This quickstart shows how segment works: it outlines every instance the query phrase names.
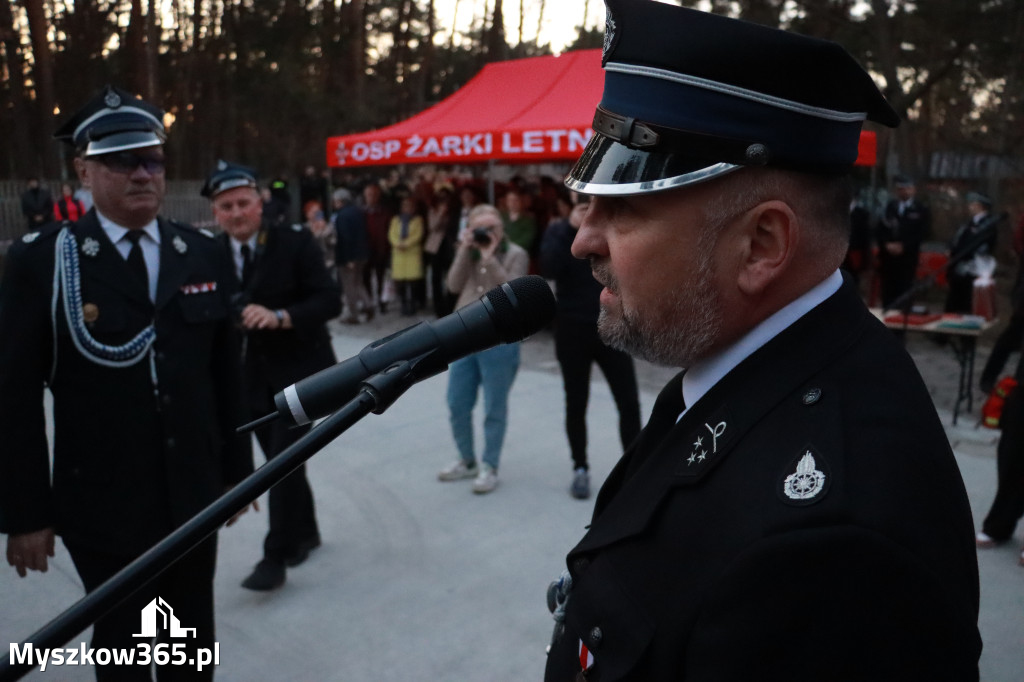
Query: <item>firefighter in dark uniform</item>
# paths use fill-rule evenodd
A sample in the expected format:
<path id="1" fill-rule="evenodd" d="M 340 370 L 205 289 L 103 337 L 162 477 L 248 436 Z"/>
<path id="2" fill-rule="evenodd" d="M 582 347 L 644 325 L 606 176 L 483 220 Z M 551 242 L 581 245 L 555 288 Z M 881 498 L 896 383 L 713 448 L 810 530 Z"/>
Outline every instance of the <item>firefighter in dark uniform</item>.
<path id="1" fill-rule="evenodd" d="M 252 471 L 251 447 L 234 430 L 242 421 L 238 362 L 239 337 L 230 318 L 231 275 L 229 261 L 213 236 L 157 216 L 165 193 L 162 110 L 122 90 L 109 86 L 58 130 L 56 137 L 73 145 L 78 179 L 93 192 L 95 207 L 76 223 L 52 224 L 19 240 L 10 250 L 0 294 L 0 434 L 0 531 L 8 534 L 7 561 L 19 572 L 46 570 L 56 534 L 62 537 L 87 591 L 91 591 Z M 158 595 L 172 608 L 182 627 L 195 628 L 195 638 L 184 639 L 187 649 L 212 646 L 215 639 L 212 594 L 217 536 L 212 536 L 94 624 L 93 648 L 136 648 L 142 608 Z M 97 665 L 97 679 L 151 680 L 148 665 L 127 669 Z M 52 485 L 43 404 L 44 386 L 52 393 L 54 430 Z M 159 667 L 158 679 L 212 679 L 212 667 L 202 673 L 175 666 Z"/>
<path id="2" fill-rule="evenodd" d="M 595 134 L 565 184 L 593 198 L 573 245 L 574 255 L 589 258 L 602 290 L 599 330 L 606 342 L 651 361 L 685 369 L 660 392 L 649 422 L 600 490 L 591 524 L 548 594 L 556 622 L 545 675 L 548 681 L 608 680 L 977 680 L 981 645 L 978 629 L 978 577 L 970 509 L 959 471 L 925 386 L 899 342 L 867 311 L 851 281 L 838 271 L 847 248 L 851 169 L 863 118 L 894 127 L 900 121 L 867 74 L 839 45 L 709 14 L 645 0 L 608 0 L 604 94 L 594 119 Z"/>
<path id="3" fill-rule="evenodd" d="M 325 322 L 341 314 L 340 289 L 325 264 L 323 253 L 310 231 L 298 225 L 272 224 L 262 218 L 262 205 L 254 170 L 221 161 L 204 186 L 201 193 L 210 199 L 214 217 L 224 232 L 219 238 L 223 249 L 231 256 L 240 290 L 232 310 L 244 334 L 242 367 L 247 409 L 252 419 L 275 411 L 274 395 L 293 383 L 336 362 Z M 264 544 L 264 557 L 242 584 L 246 588 L 263 591 L 275 589 L 285 583 L 286 567 L 300 565 L 321 542 L 316 520 L 313 496 L 304 464 L 269 491 L 269 531 Z M 307 433 L 311 426 L 291 428 L 278 421 L 257 429 L 256 437 L 268 460 Z"/>
<path id="4" fill-rule="evenodd" d="M 907 176 L 897 176 L 894 181 L 896 196 L 887 203 L 877 230 L 879 273 L 881 288 L 881 300 L 883 307 L 887 307 L 908 292 L 913 286 L 918 265 L 921 244 L 930 231 L 930 211 L 916 196 L 915 182 Z M 905 303 L 910 304 L 909 297 Z"/>

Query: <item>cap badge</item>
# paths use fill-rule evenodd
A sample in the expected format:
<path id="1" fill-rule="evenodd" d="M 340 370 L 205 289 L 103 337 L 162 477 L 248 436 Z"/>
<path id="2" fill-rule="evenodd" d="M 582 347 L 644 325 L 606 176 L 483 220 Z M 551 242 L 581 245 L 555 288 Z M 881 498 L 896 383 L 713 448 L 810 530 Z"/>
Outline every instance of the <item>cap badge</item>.
<path id="1" fill-rule="evenodd" d="M 178 254 L 183 255 L 187 252 L 188 248 L 186 243 L 181 237 L 176 235 L 172 240 L 172 244 L 175 250 Z"/>
<path id="2" fill-rule="evenodd" d="M 27 232 L 22 238 L 23 243 L 30 243 L 36 240 L 40 235 L 39 231 Z"/>
<path id="3" fill-rule="evenodd" d="M 811 500 L 822 492 L 824 488 L 826 477 L 822 471 L 816 469 L 816 462 L 809 449 L 798 462 L 795 473 L 789 475 L 785 478 L 783 489 L 785 494 L 790 500 L 803 501 Z"/>
<path id="4" fill-rule="evenodd" d="M 605 32 L 603 41 L 602 62 L 602 68 L 606 64 L 610 53 L 614 47 L 618 37 L 617 30 L 617 25 L 612 13 L 610 6 L 606 6 L 606 11 Z"/>
<path id="5" fill-rule="evenodd" d="M 119 95 L 116 92 L 110 91 L 106 93 L 104 99 L 104 103 L 110 108 L 116 108 L 121 107 L 122 101 Z"/>
<path id="6" fill-rule="evenodd" d="M 93 303 L 87 303 L 83 305 L 82 311 L 84 323 L 94 323 L 99 317 L 99 310 L 97 305 Z"/>
<path id="7" fill-rule="evenodd" d="M 87 237 L 82 243 L 81 250 L 85 256 L 94 257 L 99 253 L 100 247 L 100 243 L 95 239 L 91 237 Z"/>
<path id="8" fill-rule="evenodd" d="M 713 427 L 705 422 L 704 426 L 709 432 L 709 442 L 706 447 L 704 443 L 705 436 L 701 433 L 698 434 L 693 445 L 693 449 L 690 455 L 686 460 L 687 466 L 691 466 L 696 463 L 703 463 L 709 454 L 717 454 L 717 439 L 724 435 L 727 425 L 725 421 L 722 421 Z"/>

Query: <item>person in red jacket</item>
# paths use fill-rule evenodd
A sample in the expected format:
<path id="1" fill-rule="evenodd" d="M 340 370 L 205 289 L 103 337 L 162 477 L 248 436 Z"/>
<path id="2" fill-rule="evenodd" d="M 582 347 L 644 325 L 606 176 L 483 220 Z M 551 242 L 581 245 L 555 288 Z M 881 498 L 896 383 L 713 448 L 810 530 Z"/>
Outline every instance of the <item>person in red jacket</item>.
<path id="1" fill-rule="evenodd" d="M 66 220 L 74 222 L 80 218 L 86 213 L 86 209 L 80 200 L 74 197 L 72 186 L 65 182 L 62 186 L 62 193 L 60 198 L 54 202 L 54 218 L 59 221 Z"/>

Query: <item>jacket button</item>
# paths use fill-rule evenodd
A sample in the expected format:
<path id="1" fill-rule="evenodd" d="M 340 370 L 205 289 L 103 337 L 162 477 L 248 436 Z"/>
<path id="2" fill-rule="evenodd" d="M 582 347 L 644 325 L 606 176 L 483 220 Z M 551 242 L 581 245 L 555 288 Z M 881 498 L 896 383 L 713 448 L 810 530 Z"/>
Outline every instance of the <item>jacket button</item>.
<path id="1" fill-rule="evenodd" d="M 589 634 L 590 648 L 595 651 L 600 646 L 603 636 L 603 634 L 600 628 L 595 626 L 590 632 Z"/>
<path id="2" fill-rule="evenodd" d="M 805 393 L 802 398 L 803 405 L 812 405 L 818 402 L 822 396 L 822 392 L 820 388 L 812 388 Z"/>

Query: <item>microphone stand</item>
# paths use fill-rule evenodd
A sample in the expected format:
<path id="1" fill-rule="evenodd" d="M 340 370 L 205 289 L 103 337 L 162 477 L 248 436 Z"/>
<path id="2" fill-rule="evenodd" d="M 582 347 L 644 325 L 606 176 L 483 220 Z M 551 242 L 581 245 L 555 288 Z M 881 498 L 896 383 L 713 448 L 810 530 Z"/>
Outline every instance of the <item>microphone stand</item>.
<path id="1" fill-rule="evenodd" d="M 105 582 L 20 643 L 22 650 L 29 644 L 35 651 L 60 647 L 165 570 L 178 559 L 213 533 L 236 513 L 243 509 L 369 413 L 381 414 L 415 383 L 443 372 L 448 366 L 439 367 L 424 362 L 434 351 L 413 359 L 397 363 L 364 381 L 360 393 L 340 409 L 326 418 L 300 439 L 273 458 Z M 16 681 L 36 666 L 31 663 L 12 662 L 9 654 L 0 661 L 0 682 Z"/>

